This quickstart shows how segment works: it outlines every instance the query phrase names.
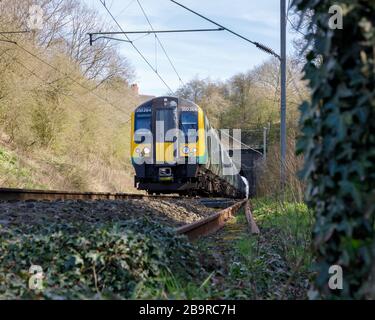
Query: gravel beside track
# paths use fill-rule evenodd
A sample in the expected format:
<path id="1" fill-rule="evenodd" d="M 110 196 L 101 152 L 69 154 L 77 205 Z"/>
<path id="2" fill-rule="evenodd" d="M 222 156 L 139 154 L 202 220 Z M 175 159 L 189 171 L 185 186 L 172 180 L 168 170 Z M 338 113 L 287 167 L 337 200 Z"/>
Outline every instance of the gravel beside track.
<path id="1" fill-rule="evenodd" d="M 0 202 L 0 226 L 7 228 L 7 227 L 37 224 L 44 224 L 68 221 L 71 222 L 94 223 L 107 222 L 119 222 L 134 218 L 146 217 L 157 221 L 168 226 L 177 227 L 182 225 L 200 220 L 216 212 L 217 210 L 205 207 L 197 199 L 185 198 L 179 199 L 173 198 L 156 199 L 107 200 L 87 201 L 77 200 L 55 201 L 6 201 Z"/>

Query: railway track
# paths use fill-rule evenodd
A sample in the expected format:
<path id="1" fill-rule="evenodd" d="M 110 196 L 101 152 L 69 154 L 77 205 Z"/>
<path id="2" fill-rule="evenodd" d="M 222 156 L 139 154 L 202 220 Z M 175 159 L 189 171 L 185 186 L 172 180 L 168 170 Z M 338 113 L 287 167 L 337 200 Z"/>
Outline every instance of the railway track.
<path id="1" fill-rule="evenodd" d="M 118 200 L 141 199 L 153 199 L 162 198 L 167 199 L 174 198 L 179 199 L 179 196 L 163 195 L 149 195 L 125 193 L 84 192 L 71 192 L 51 190 L 11 189 L 13 188 L 0 188 L 0 201 L 48 201 L 71 200 Z M 231 199 L 214 199 L 202 198 L 201 203 L 208 207 L 223 208 L 224 209 L 198 221 L 176 228 L 176 233 L 186 235 L 192 241 L 204 236 L 215 232 L 224 226 L 227 220 L 238 212 L 246 204 L 247 200 L 242 200 L 238 201 Z"/>
<path id="2" fill-rule="evenodd" d="M 120 193 L 92 192 L 72 192 L 68 191 L 46 190 L 21 189 L 5 188 L 0 188 L 0 200 L 7 201 L 25 201 L 30 200 L 37 201 L 41 201 L 48 200 L 46 201 L 69 200 L 117 200 L 140 199 L 148 199 L 164 197 L 165 198 L 178 198 L 178 196 L 158 196 L 142 194 Z"/>
<path id="3" fill-rule="evenodd" d="M 245 205 L 248 200 L 246 199 L 236 203 L 230 207 L 222 210 L 210 216 L 199 221 L 188 224 L 183 226 L 176 229 L 177 233 L 186 235 L 192 241 L 207 235 L 215 232 L 224 226 L 227 221 L 233 216 Z"/>

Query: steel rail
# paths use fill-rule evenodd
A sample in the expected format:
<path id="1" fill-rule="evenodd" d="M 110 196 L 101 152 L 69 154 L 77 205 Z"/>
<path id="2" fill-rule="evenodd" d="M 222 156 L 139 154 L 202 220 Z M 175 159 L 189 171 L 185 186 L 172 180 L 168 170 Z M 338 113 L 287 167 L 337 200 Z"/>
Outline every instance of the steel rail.
<path id="1" fill-rule="evenodd" d="M 5 201 L 24 201 L 28 200 L 41 201 L 45 200 L 49 201 L 64 200 L 120 200 L 135 199 L 170 198 L 178 198 L 178 196 L 164 195 L 159 196 L 142 194 L 120 193 L 94 192 L 74 192 L 68 191 L 46 190 L 19 189 L 9 188 L 0 188 L 0 200 Z"/>
<path id="2" fill-rule="evenodd" d="M 217 231 L 222 228 L 231 217 L 236 213 L 246 204 L 248 200 L 246 199 L 238 202 L 230 207 L 220 211 L 208 217 L 203 219 L 180 227 L 176 229 L 177 234 L 183 234 L 187 236 L 189 240 L 193 241 L 199 238 L 213 233 Z"/>
<path id="3" fill-rule="evenodd" d="M 0 201 L 51 201 L 74 200 L 114 200 L 147 199 L 174 198 L 176 199 L 184 197 L 167 195 L 149 195 L 143 194 L 121 193 L 93 192 L 75 192 L 69 191 L 47 190 L 19 189 L 11 188 L 0 188 Z M 192 241 L 215 232 L 223 227 L 229 219 L 237 213 L 241 208 L 245 206 L 248 200 L 244 199 L 239 201 L 233 205 L 211 215 L 201 220 L 176 228 L 177 234 L 184 234 Z M 202 203 L 204 206 L 206 202 L 210 203 L 211 201 L 207 199 L 203 199 Z M 219 199 L 212 199 L 212 202 L 219 202 Z M 224 202 L 228 203 L 227 198 Z"/>

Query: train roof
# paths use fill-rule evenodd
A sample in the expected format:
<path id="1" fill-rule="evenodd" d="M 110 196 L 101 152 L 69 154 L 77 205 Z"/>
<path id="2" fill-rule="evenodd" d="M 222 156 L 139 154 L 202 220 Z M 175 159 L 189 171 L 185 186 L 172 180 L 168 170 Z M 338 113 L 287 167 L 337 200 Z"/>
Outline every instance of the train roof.
<path id="1" fill-rule="evenodd" d="M 155 97 L 151 99 L 150 99 L 138 106 L 135 110 L 136 111 L 138 110 L 136 109 L 142 108 L 147 106 L 151 103 L 155 101 L 163 100 L 164 102 L 164 99 L 173 100 L 177 101 L 178 107 L 194 107 L 198 109 L 199 110 L 201 109 L 198 105 L 191 101 L 184 98 L 173 96 L 158 96 L 160 97 Z"/>

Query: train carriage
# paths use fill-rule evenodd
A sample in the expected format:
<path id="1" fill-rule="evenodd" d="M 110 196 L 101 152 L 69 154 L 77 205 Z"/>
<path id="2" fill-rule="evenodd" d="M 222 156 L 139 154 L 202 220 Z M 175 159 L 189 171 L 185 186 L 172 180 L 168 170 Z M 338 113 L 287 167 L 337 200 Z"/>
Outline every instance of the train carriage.
<path id="1" fill-rule="evenodd" d="M 223 196 L 241 198 L 246 196 L 246 186 L 242 178 L 238 173 L 226 150 L 222 146 L 216 131 L 211 127 L 207 117 L 199 106 L 190 101 L 180 98 L 166 96 L 152 99 L 142 104 L 132 113 L 131 125 L 131 157 L 135 172 L 135 187 L 140 190 L 145 190 L 149 193 L 177 193 L 183 195 L 202 195 Z"/>

